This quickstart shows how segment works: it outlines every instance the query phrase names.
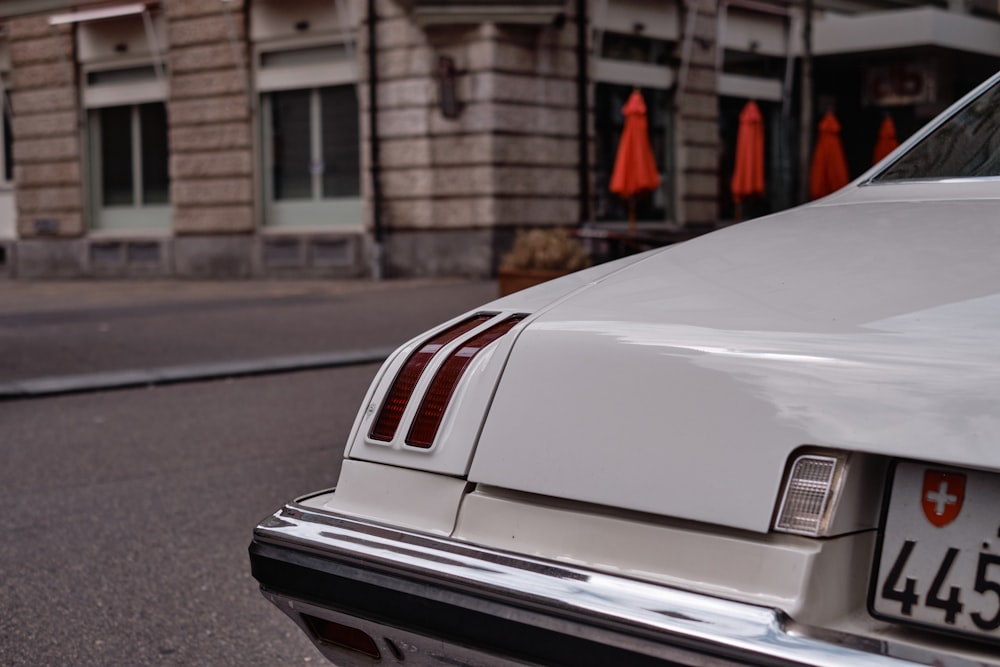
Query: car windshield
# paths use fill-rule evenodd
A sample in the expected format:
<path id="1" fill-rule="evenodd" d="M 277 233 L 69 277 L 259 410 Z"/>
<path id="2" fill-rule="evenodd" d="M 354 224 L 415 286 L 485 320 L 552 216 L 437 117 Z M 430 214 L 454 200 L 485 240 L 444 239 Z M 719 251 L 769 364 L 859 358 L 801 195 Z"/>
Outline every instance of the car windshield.
<path id="1" fill-rule="evenodd" d="M 987 177 L 1000 176 L 1000 85 L 994 85 L 954 115 L 874 178 L 872 182 L 891 182 L 908 180 Z"/>

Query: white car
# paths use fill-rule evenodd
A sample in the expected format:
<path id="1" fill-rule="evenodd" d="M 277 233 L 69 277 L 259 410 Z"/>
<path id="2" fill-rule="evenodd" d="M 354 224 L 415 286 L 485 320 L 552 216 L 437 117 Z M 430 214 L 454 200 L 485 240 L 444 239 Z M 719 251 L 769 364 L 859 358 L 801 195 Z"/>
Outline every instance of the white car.
<path id="1" fill-rule="evenodd" d="M 296 621 L 337 664 L 798 665 L 1000 665 L 1000 74 L 989 80 L 851 185 L 823 200 L 651 252 L 601 265 L 489 303 L 402 346 L 379 370 L 352 427 L 337 488 L 292 501 L 256 528 L 251 549 L 252 569 L 266 597 Z"/>

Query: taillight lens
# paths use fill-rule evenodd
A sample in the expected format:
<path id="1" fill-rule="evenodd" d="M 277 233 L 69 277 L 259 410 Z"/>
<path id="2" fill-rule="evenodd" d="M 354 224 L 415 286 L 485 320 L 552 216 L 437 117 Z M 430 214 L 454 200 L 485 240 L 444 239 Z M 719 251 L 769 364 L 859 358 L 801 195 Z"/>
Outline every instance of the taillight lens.
<path id="1" fill-rule="evenodd" d="M 451 353 L 436 373 L 423 399 L 406 439 L 408 445 L 425 449 L 431 447 L 455 388 L 473 359 L 485 348 L 508 332 L 515 325 L 526 316 L 514 315 L 475 335 Z"/>
<path id="2" fill-rule="evenodd" d="M 424 343 L 407 360 L 388 391 L 380 412 L 370 432 L 371 439 L 388 442 L 393 439 L 408 402 L 424 369 L 434 355 L 443 347 L 454 340 L 491 319 L 495 314 L 483 313 L 471 317 L 446 329 Z"/>

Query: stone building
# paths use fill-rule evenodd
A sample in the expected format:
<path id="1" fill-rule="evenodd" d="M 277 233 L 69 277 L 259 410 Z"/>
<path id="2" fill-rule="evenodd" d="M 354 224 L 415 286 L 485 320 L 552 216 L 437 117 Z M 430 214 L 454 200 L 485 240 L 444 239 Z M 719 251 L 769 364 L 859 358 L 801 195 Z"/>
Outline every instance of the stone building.
<path id="1" fill-rule="evenodd" d="M 852 174 L 865 170 L 880 119 L 891 113 L 903 137 L 998 67 L 1000 32 L 995 3 L 815 0 L 808 21 L 801 0 L 166 0 L 162 2 L 7 0 L 0 4 L 0 95 L 3 99 L 0 163 L 0 278 L 490 275 L 519 227 L 562 226 L 621 232 L 627 209 L 607 188 L 627 94 L 639 87 L 649 110 L 650 137 L 663 180 L 660 189 L 637 202 L 640 233 L 667 242 L 716 228 L 748 213 L 734 210 L 728 191 L 738 112 L 749 98 L 761 103 L 767 137 L 768 192 L 752 215 L 800 203 L 803 145 L 818 112 L 834 107 L 841 116 Z"/>

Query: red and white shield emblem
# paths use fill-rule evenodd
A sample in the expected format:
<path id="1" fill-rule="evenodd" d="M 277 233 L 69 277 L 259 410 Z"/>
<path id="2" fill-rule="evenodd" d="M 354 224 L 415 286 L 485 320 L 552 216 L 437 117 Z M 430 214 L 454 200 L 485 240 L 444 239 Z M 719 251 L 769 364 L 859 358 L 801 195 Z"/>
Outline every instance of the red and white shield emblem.
<path id="1" fill-rule="evenodd" d="M 948 473 L 929 469 L 925 471 L 921 502 L 924 513 L 929 522 L 936 527 L 944 527 L 956 519 L 964 502 L 966 476 L 958 473 Z"/>

